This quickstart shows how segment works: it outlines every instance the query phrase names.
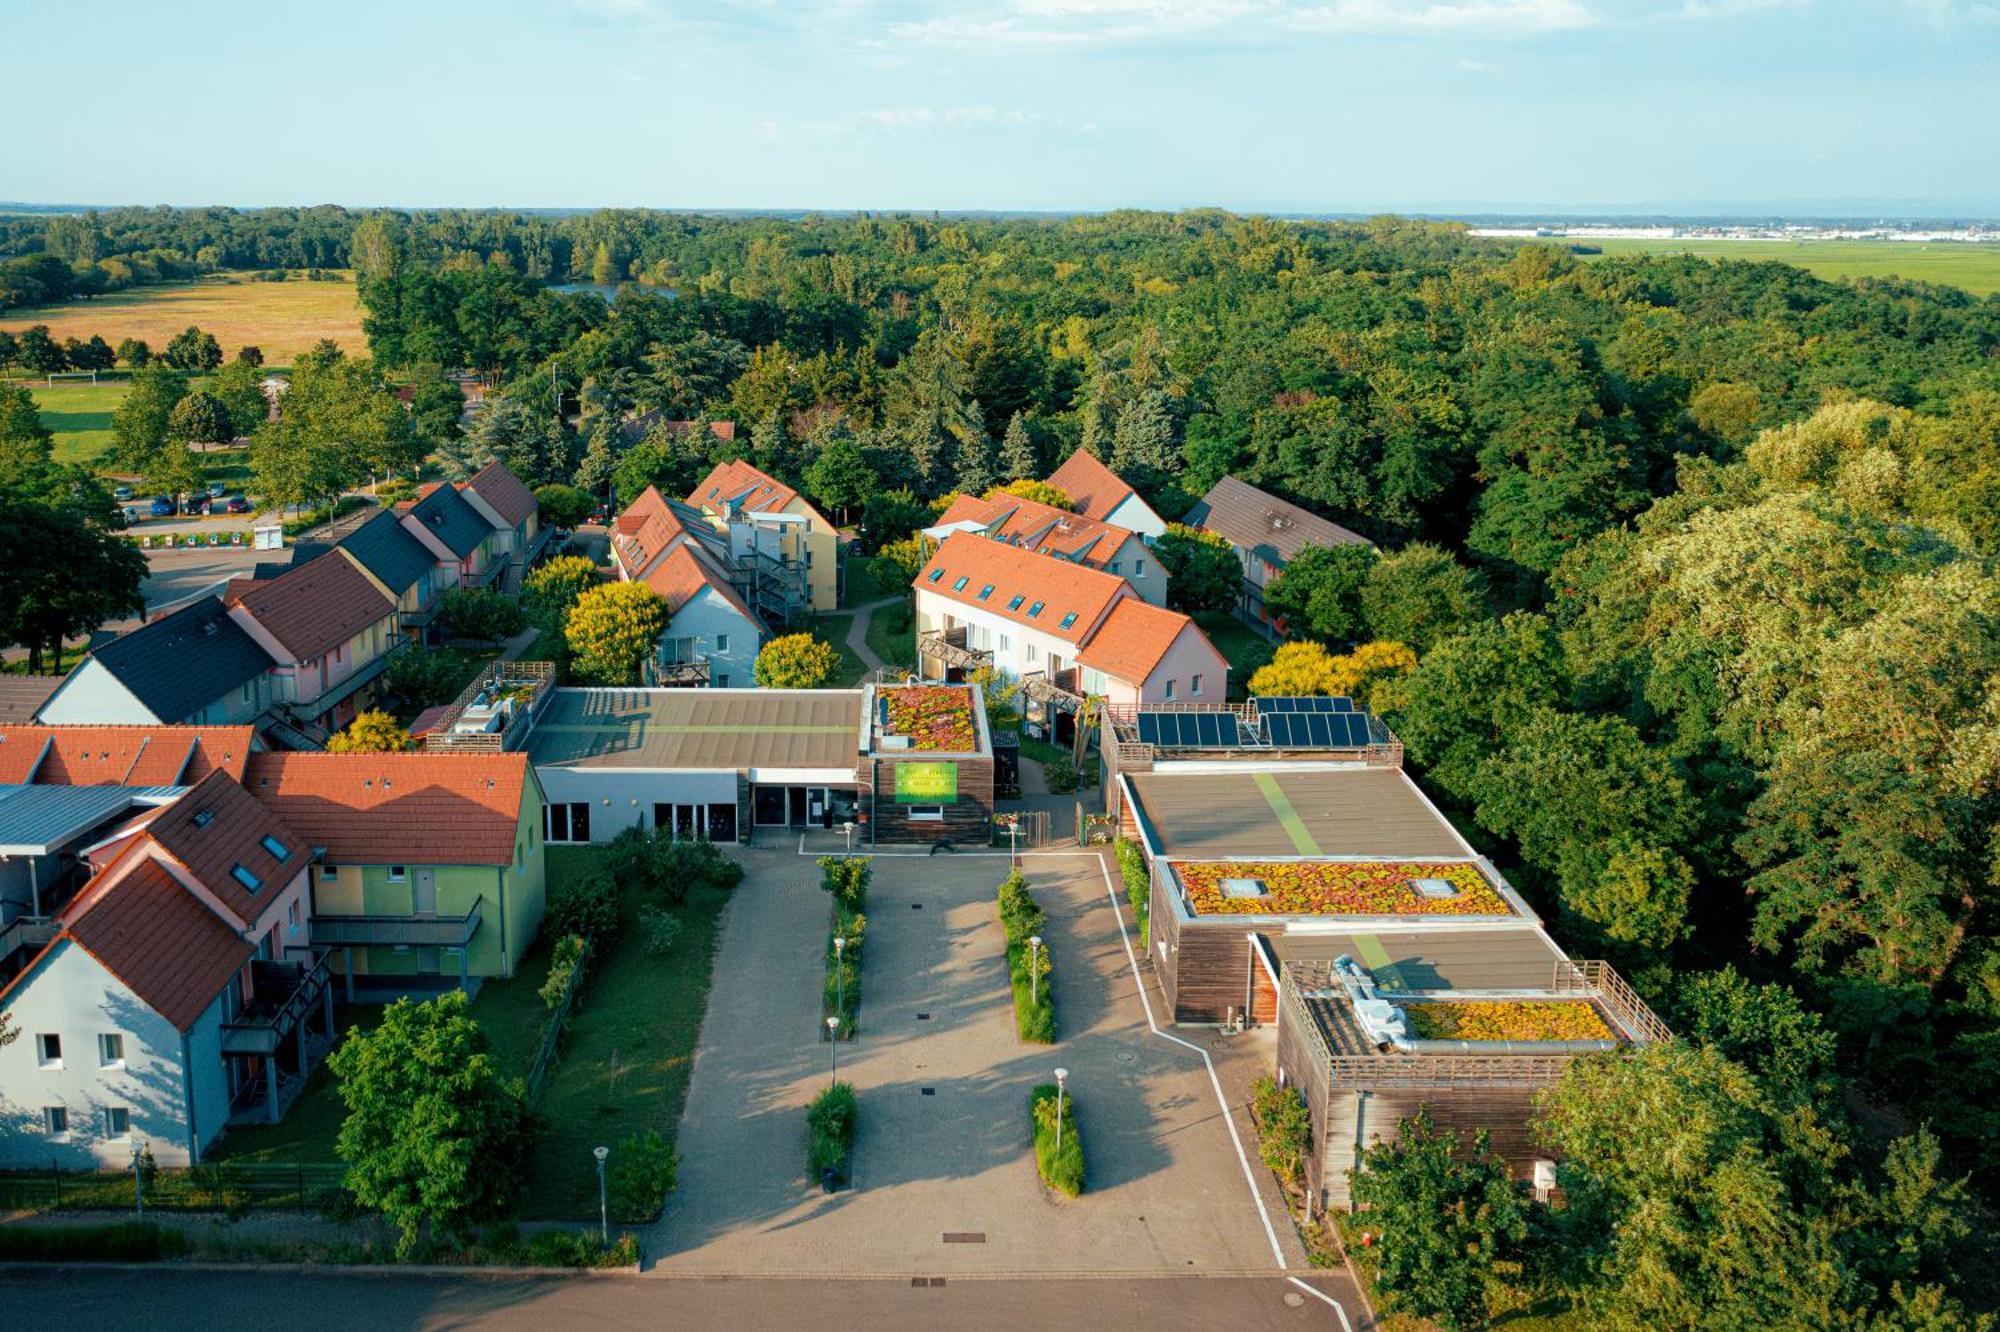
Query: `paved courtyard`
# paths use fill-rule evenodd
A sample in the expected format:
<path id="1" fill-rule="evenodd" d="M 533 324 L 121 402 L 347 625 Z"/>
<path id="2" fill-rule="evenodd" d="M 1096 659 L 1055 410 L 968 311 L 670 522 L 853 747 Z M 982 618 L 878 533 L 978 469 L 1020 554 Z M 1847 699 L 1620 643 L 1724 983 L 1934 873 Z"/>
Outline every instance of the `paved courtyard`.
<path id="1" fill-rule="evenodd" d="M 876 858 L 858 1039 L 840 1045 L 840 1074 L 858 1089 L 862 1116 L 849 1187 L 827 1196 L 805 1178 L 803 1105 L 829 1080 L 830 1047 L 815 1034 L 828 908 L 813 861 L 787 848 L 750 852 L 749 874 L 728 911 L 710 1005 L 680 1136 L 681 1184 L 646 1246 L 660 1269 L 673 1274 L 937 1274 L 1095 1272 L 1275 1272 L 1274 1231 L 1292 1271 L 1304 1271 L 1304 1259 L 1263 1168 L 1251 1171 L 1271 1216 L 1268 1231 L 1201 1054 L 1152 1032 L 1135 986 L 1099 856 L 1075 853 L 1027 859 L 1031 881 L 1050 918 L 1062 1041 L 1052 1048 L 1017 1042 L 993 897 L 1006 856 Z M 1073 1202 L 1048 1195 L 1033 1170 L 1026 1109 L 1028 1093 L 1060 1064 L 1069 1070 L 1088 1160 L 1087 1193 Z M 1215 1045 L 1215 1060 L 1235 1105 L 1262 1055 L 1246 1040 Z M 1244 1148 L 1254 1152 L 1246 1117 L 1238 1115 Z"/>

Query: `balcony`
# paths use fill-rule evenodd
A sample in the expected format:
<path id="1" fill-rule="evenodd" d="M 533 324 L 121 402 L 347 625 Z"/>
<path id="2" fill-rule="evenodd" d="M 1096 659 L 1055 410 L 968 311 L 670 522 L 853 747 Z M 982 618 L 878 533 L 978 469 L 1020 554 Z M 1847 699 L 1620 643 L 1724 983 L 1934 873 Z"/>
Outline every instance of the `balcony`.
<path id="1" fill-rule="evenodd" d="M 952 670 L 973 671 L 992 664 L 994 655 L 989 651 L 971 649 L 966 646 L 964 627 L 947 630 L 926 630 L 919 633 L 917 643 L 919 655 L 939 663 L 947 673 Z"/>
<path id="2" fill-rule="evenodd" d="M 464 916 L 381 915 L 313 916 L 312 937 L 315 945 L 331 947 L 352 946 L 403 946 L 463 949 L 469 946 L 482 924 L 482 898 Z"/>
<path id="3" fill-rule="evenodd" d="M 705 659 L 689 662 L 652 663 L 649 667 L 651 682 L 655 687 L 672 688 L 708 688 L 712 679 L 709 661 Z"/>
<path id="4" fill-rule="evenodd" d="M 329 956 L 322 952 L 308 962 L 275 962 L 258 960 L 251 963 L 253 1001 L 222 1029 L 224 1054 L 266 1057 L 275 1054 L 286 1037 L 299 1032 L 303 1044 L 304 1026 L 316 1008 L 324 1007 L 331 1027 L 331 1004 Z"/>

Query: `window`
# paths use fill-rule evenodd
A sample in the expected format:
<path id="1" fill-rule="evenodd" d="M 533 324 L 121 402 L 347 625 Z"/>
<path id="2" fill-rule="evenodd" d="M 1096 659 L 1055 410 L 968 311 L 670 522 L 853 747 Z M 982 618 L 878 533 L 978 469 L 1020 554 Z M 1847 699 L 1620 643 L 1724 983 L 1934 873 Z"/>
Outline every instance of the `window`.
<path id="1" fill-rule="evenodd" d="M 729 651 L 729 638 L 727 634 L 721 633 L 716 634 L 716 652 L 719 654 L 727 654 Z"/>
<path id="2" fill-rule="evenodd" d="M 1109 564 L 1109 571 L 1114 574 L 1120 574 L 1122 571 L 1121 566 L 1121 562 L 1114 560 Z"/>
<path id="3" fill-rule="evenodd" d="M 294 898 L 288 905 L 288 924 L 290 932 L 296 933 L 301 923 L 301 907 L 298 899 Z"/>
<path id="4" fill-rule="evenodd" d="M 1073 626 L 1077 618 L 1077 613 L 1071 612 L 1064 616 L 1059 625 L 1059 629 L 1067 629 Z"/>
<path id="5" fill-rule="evenodd" d="M 113 1139 L 123 1139 L 129 1137 L 129 1108 L 120 1106 L 106 1106 L 103 1110 L 103 1127 L 105 1137 Z"/>
<path id="6" fill-rule="evenodd" d="M 714 687 L 720 689 L 726 689 L 731 687 L 731 676 L 727 673 L 719 673 L 714 676 Z"/>
<path id="7" fill-rule="evenodd" d="M 196 810 L 192 817 L 193 824 L 198 828 L 205 828 L 213 821 L 214 815 L 213 810 L 206 808 Z"/>
<path id="8" fill-rule="evenodd" d="M 1142 560 L 1135 560 L 1134 567 L 1134 577 L 1143 577 L 1145 573 L 1145 562 Z"/>
<path id="9" fill-rule="evenodd" d="M 42 1033 L 37 1036 L 37 1052 L 39 1065 L 44 1068 L 61 1068 L 63 1064 L 62 1045 L 60 1035 L 56 1033 Z"/>
<path id="10" fill-rule="evenodd" d="M 1045 607 L 1045 602 L 1039 601 L 1035 601 L 1029 608 L 1027 612 L 1028 617 L 1032 619 L 1038 616 Z"/>
<path id="11" fill-rule="evenodd" d="M 100 1068 L 119 1068 L 124 1066 L 124 1053 L 123 1036 L 119 1033 L 101 1033 L 98 1037 Z"/>
<path id="12" fill-rule="evenodd" d="M 998 649 L 1001 653 L 1005 653 L 1009 651 L 1011 647 L 1011 641 L 1009 636 L 1001 633 L 998 637 Z"/>
<path id="13" fill-rule="evenodd" d="M 407 867 L 403 865 L 390 865 L 388 869 L 388 881 L 393 882 L 401 882 L 407 879 Z"/>
<path id="14" fill-rule="evenodd" d="M 961 592 L 966 588 L 969 583 L 969 576 L 960 576 L 954 583 L 952 589 L 955 592 Z"/>
<path id="15" fill-rule="evenodd" d="M 1026 659 L 1029 664 L 1033 664 L 1037 662 L 1039 658 L 1039 653 L 1038 646 L 1031 642 L 1026 645 Z"/>
<path id="16" fill-rule="evenodd" d="M 979 593 L 977 599 L 983 601 L 987 600 L 995 590 L 995 585 L 989 584 L 985 584 Z"/>
<path id="17" fill-rule="evenodd" d="M 590 806 L 587 802 L 550 803 L 545 809 L 546 839 L 553 843 L 588 842 L 590 838 Z"/>
<path id="18" fill-rule="evenodd" d="M 58 1105 L 44 1108 L 44 1121 L 47 1134 L 54 1138 L 62 1138 L 68 1135 L 67 1109 Z"/>
<path id="19" fill-rule="evenodd" d="M 1018 611 L 1026 599 L 1024 595 L 1016 595 L 1008 602 L 1008 611 Z"/>
<path id="20" fill-rule="evenodd" d="M 941 580 L 945 572 L 941 567 L 932 571 L 929 575 L 927 581 L 934 584 Z"/>
<path id="21" fill-rule="evenodd" d="M 943 806 L 910 806 L 907 816 L 910 821 L 942 822 L 944 815 Z"/>
<path id="22" fill-rule="evenodd" d="M 253 894 L 261 890 L 263 880 L 239 863 L 232 866 L 231 875 L 240 885 Z"/>
<path id="23" fill-rule="evenodd" d="M 1201 673 L 1195 673 L 1191 676 L 1190 689 L 1190 694 L 1197 696 L 1202 693 L 1203 685 L 1203 678 Z"/>
<path id="24" fill-rule="evenodd" d="M 337 879 L 340 871 L 337 866 L 328 864 L 320 867 L 319 874 L 322 881 Z"/>
<path id="25" fill-rule="evenodd" d="M 1171 701 L 1175 699 L 1177 692 L 1177 681 L 1173 678 L 1169 678 L 1165 684 L 1165 692 L 1164 696 L 1166 700 Z"/>
<path id="26" fill-rule="evenodd" d="M 291 853 L 285 846 L 274 837 L 267 835 L 261 839 L 261 845 L 272 857 L 281 863 L 288 861 Z"/>

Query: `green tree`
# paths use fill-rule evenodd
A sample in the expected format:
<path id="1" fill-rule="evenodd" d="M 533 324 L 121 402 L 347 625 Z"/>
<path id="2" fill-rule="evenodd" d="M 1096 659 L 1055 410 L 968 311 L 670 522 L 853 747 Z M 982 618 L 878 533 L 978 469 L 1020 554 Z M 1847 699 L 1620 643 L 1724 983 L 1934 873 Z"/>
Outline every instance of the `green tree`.
<path id="1" fill-rule="evenodd" d="M 463 390 L 436 366 L 420 367 L 413 377 L 410 407 L 415 433 L 422 439 L 435 445 L 457 440 L 463 433 L 462 419 L 467 401 Z"/>
<path id="2" fill-rule="evenodd" d="M 260 347 L 253 345 L 241 346 L 235 360 L 253 368 L 261 368 L 265 362 L 265 357 Z"/>
<path id="3" fill-rule="evenodd" d="M 518 1086 L 506 1083 L 462 992 L 449 992 L 423 1004 L 400 998 L 385 1010 L 377 1027 L 356 1027 L 326 1060 L 347 1113 L 336 1141 L 336 1151 L 348 1163 L 347 1184 L 361 1206 L 379 1212 L 400 1230 L 399 1255 L 414 1254 L 426 1230 L 463 1243 L 475 1224 L 504 1214 L 519 1187 L 539 1124 Z"/>
<path id="4" fill-rule="evenodd" d="M 222 364 L 223 356 L 219 343 L 213 336 L 191 325 L 171 340 L 162 356 L 167 364 L 177 370 L 198 373 L 212 371 Z"/>
<path id="5" fill-rule="evenodd" d="M 1361 591 L 1362 614 L 1372 635 L 1407 643 L 1422 654 L 1442 639 L 1465 630 L 1486 618 L 1484 578 L 1442 549 L 1425 543 L 1413 543 L 1377 560 L 1369 570 Z"/>
<path id="6" fill-rule="evenodd" d="M 42 420 L 36 400 L 27 389 L 0 384 L 0 481 L 6 481 L 26 465 L 46 462 L 51 458 L 53 435 Z"/>
<path id="7" fill-rule="evenodd" d="M 329 738 L 325 749 L 331 753 L 386 753 L 407 751 L 413 747 L 409 732 L 387 711 L 369 710 L 358 714 L 345 730 Z"/>
<path id="8" fill-rule="evenodd" d="M 1236 606 L 1242 587 L 1242 566 L 1235 550 L 1225 538 L 1181 524 L 1169 523 L 1165 533 L 1154 542 L 1153 550 L 1168 578 L 1168 606 L 1185 612 L 1228 611 Z"/>
<path id="9" fill-rule="evenodd" d="M 999 467 L 1004 480 L 1015 481 L 1039 477 L 1041 472 L 1040 455 L 1030 435 L 1023 414 L 1017 411 L 1010 417 L 1000 447 Z"/>
<path id="10" fill-rule="evenodd" d="M 562 528 L 574 528 L 589 518 L 596 505 L 590 494 L 574 486 L 559 484 L 539 486 L 535 490 L 541 520 L 545 523 Z"/>
<path id="11" fill-rule="evenodd" d="M 852 510 L 863 505 L 881 484 L 851 431 L 841 430 L 830 435 L 803 476 L 806 491 L 821 505 L 835 511 L 837 521 L 845 521 Z"/>
<path id="12" fill-rule="evenodd" d="M 263 422 L 253 436 L 251 462 L 265 497 L 285 505 L 330 501 L 374 471 L 407 471 L 423 458 L 424 446 L 411 432 L 409 416 L 370 360 L 346 358 L 329 344 L 297 358 L 277 420 Z"/>
<path id="13" fill-rule="evenodd" d="M 20 364 L 40 374 L 51 374 L 63 370 L 67 363 L 62 347 L 52 339 L 47 325 L 33 325 L 17 335 L 15 355 Z"/>
<path id="14" fill-rule="evenodd" d="M 611 488 L 619 460 L 617 446 L 618 426 L 608 418 L 599 418 L 587 433 L 583 452 L 572 478 L 573 484 L 592 498 L 593 508 L 598 502 L 609 503 L 615 498 Z"/>
<path id="15" fill-rule="evenodd" d="M 1732 965 L 1718 971 L 1689 973 L 1679 979 L 1672 998 L 1671 1024 L 1680 1038 L 1715 1049 L 1755 1077 L 1777 1106 L 1804 1104 L 1831 1105 L 1836 1091 L 1834 1036 L 1790 988 L 1780 984 L 1757 984 L 1740 975 Z"/>
<path id="16" fill-rule="evenodd" d="M 814 689 L 822 687 L 839 666 L 839 655 L 833 646 L 806 632 L 772 638 L 760 651 L 753 666 L 753 677 L 757 687 L 775 689 Z"/>
<path id="17" fill-rule="evenodd" d="M 219 402 L 233 432 L 238 435 L 252 434 L 269 416 L 269 406 L 262 387 L 263 375 L 259 368 L 238 360 L 223 366 L 208 384 L 207 391 Z"/>
<path id="18" fill-rule="evenodd" d="M 186 377 L 170 367 L 157 363 L 134 373 L 129 390 L 112 414 L 113 460 L 127 471 L 145 473 L 169 446 L 171 413 L 188 392 Z"/>
<path id="19" fill-rule="evenodd" d="M 1458 1133 L 1435 1126 L 1421 1107 L 1414 1117 L 1401 1123 L 1394 1140 L 1368 1146 L 1352 1176 L 1353 1196 L 1383 1234 L 1376 1287 L 1385 1309 L 1429 1320 L 1448 1330 L 1488 1327 L 1491 1296 L 1503 1282 L 1497 1267 L 1518 1257 L 1528 1236 L 1528 1209 L 1503 1160 L 1493 1152 L 1485 1129 L 1474 1133 L 1469 1154 L 1460 1155 Z"/>
<path id="20" fill-rule="evenodd" d="M 905 539 L 933 522 L 934 515 L 930 507 L 907 487 L 873 492 L 865 502 L 860 527 L 860 544 L 864 553 L 877 553 L 887 546 Z"/>
<path id="21" fill-rule="evenodd" d="M 226 408 L 216 397 L 204 391 L 196 390 L 188 394 L 175 404 L 169 416 L 167 433 L 169 443 L 185 448 L 192 445 L 208 445 L 229 440 L 234 433 Z"/>
<path id="22" fill-rule="evenodd" d="M 118 343 L 115 350 L 116 358 L 132 369 L 143 368 L 151 359 L 151 351 L 149 345 L 143 340 L 128 337 Z"/>
<path id="23" fill-rule="evenodd" d="M 149 574 L 146 558 L 134 545 L 115 534 L 101 512 L 109 503 L 93 480 L 75 478 L 66 470 L 48 465 L 17 474 L 15 484 L 0 491 L 0 642 L 27 649 L 29 673 L 41 674 L 48 665 L 60 668 L 63 642 L 93 632 L 106 621 L 143 610 L 142 580 Z M 98 515 L 77 498 L 96 490 Z"/>
<path id="24" fill-rule="evenodd" d="M 1172 398 L 1162 389 L 1154 389 L 1135 396 L 1120 409 L 1112 443 L 1111 467 L 1122 475 L 1161 477 L 1180 470 L 1182 431 L 1180 416 Z"/>
<path id="25" fill-rule="evenodd" d="M 1539 616 L 1519 612 L 1501 621 L 1476 624 L 1467 633 L 1444 640 L 1420 660 L 1415 670 L 1386 687 L 1377 702 L 1413 759 L 1424 766 L 1428 779 L 1462 802 L 1475 800 L 1482 765 L 1534 716 L 1565 699 L 1568 674 L 1560 643 L 1548 622 Z"/>
<path id="26" fill-rule="evenodd" d="M 654 651 L 671 614 L 668 603 L 644 583 L 622 582 L 594 586 L 581 594 L 571 610 L 564 631 L 574 667 L 589 682 L 604 685 L 629 685 L 637 682 L 644 664 Z"/>
<path id="27" fill-rule="evenodd" d="M 1367 629 L 1361 602 L 1362 589 L 1378 558 L 1372 547 L 1351 544 L 1332 547 L 1308 547 L 1300 552 L 1266 588 L 1266 605 L 1272 615 L 1283 620 L 1289 632 L 1335 643 L 1359 639 Z"/>

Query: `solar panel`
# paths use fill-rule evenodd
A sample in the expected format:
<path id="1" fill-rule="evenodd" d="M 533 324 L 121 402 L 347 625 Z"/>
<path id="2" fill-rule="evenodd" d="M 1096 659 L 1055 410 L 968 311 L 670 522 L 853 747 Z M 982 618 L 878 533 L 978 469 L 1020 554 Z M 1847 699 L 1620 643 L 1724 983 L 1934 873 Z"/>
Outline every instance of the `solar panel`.
<path id="1" fill-rule="evenodd" d="M 1345 697 L 1331 697 L 1323 700 L 1326 705 L 1325 710 L 1333 712 L 1352 712 L 1356 710 L 1352 699 Z"/>
<path id="2" fill-rule="evenodd" d="M 1300 711 L 1299 705 L 1306 700 L 1296 697 L 1261 697 L 1256 700 L 1259 715 L 1289 713 Z"/>
<path id="3" fill-rule="evenodd" d="M 1261 717 L 1260 724 L 1272 745 L 1284 747 L 1295 747 L 1308 743 L 1304 728 L 1306 717 L 1295 713 L 1280 712 Z"/>
<path id="4" fill-rule="evenodd" d="M 1358 747 L 1366 743 L 1366 722 L 1362 715 L 1351 713 L 1330 715 L 1329 720 L 1338 724 L 1335 731 L 1335 743 L 1350 747 Z"/>
<path id="5" fill-rule="evenodd" d="M 1140 711 L 1135 718 L 1139 742 L 1156 745 L 1161 743 L 1158 715 Z"/>
<path id="6" fill-rule="evenodd" d="M 1201 743 L 1206 747 L 1225 747 L 1233 741 L 1233 719 L 1220 714 L 1197 714 L 1194 719 Z M 1232 723 L 1226 735 L 1224 726 L 1226 721 Z"/>

